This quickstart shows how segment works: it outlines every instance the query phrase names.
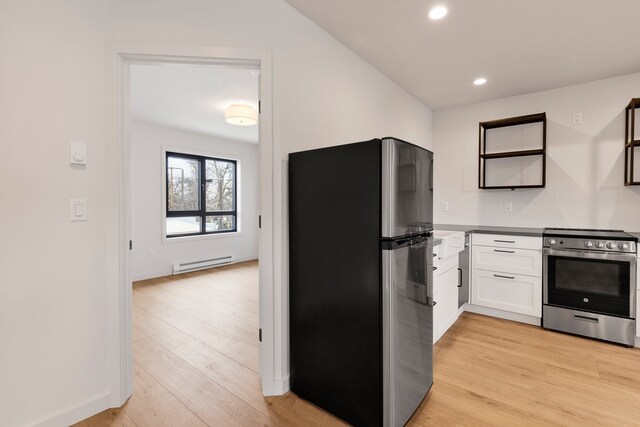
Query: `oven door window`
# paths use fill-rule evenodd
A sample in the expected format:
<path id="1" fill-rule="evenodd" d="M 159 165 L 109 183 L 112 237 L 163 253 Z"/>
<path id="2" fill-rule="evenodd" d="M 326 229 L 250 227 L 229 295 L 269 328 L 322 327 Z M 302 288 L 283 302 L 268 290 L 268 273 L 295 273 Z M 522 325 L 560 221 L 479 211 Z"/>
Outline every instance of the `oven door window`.
<path id="1" fill-rule="evenodd" d="M 549 255 L 547 262 L 548 304 L 597 313 L 609 314 L 626 317 L 630 317 L 630 262 L 555 256 Z"/>

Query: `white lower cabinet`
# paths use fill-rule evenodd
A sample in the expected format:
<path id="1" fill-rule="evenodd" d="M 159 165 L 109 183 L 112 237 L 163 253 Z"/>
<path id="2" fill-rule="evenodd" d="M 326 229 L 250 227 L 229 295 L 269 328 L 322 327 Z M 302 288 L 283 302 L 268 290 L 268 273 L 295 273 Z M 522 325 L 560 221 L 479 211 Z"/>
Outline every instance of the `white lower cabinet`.
<path id="1" fill-rule="evenodd" d="M 537 317 L 541 317 L 542 305 L 542 281 L 540 277 L 521 275 L 492 271 L 478 270 L 474 268 L 472 275 L 471 304 Z"/>
<path id="2" fill-rule="evenodd" d="M 434 343 L 451 327 L 458 317 L 458 287 L 459 275 L 458 270 L 457 253 L 456 255 L 440 260 L 440 266 L 447 265 L 447 269 L 439 269 L 434 272 L 434 299 L 435 304 L 433 314 L 433 339 Z"/>
<path id="3" fill-rule="evenodd" d="M 640 316 L 638 316 L 638 312 L 640 309 L 640 291 L 638 291 L 637 294 L 636 313 L 636 336 L 640 338 Z"/>

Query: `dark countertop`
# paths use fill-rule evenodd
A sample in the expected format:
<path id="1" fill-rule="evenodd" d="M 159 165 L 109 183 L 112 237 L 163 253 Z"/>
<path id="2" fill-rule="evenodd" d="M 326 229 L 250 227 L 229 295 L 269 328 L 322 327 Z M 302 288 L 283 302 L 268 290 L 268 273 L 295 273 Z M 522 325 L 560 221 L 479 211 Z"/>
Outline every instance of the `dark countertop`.
<path id="1" fill-rule="evenodd" d="M 629 234 L 635 237 L 638 242 L 640 242 L 640 232 L 626 232 Z"/>
<path id="2" fill-rule="evenodd" d="M 501 226 L 483 226 L 471 225 L 449 224 L 434 224 L 434 230 L 440 230 L 463 231 L 467 233 L 493 234 L 506 235 L 513 235 L 537 237 L 542 237 L 544 228 L 505 227 Z"/>

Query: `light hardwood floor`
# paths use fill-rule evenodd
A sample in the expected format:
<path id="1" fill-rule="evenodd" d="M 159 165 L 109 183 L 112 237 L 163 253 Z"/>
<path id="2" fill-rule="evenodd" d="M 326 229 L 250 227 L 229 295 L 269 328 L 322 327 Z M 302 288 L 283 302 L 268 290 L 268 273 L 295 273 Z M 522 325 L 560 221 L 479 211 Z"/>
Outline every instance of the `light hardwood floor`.
<path id="1" fill-rule="evenodd" d="M 139 282 L 134 285 L 134 393 L 123 408 L 106 411 L 82 422 L 78 426 L 154 426 L 307 425 L 335 426 L 344 425 L 341 421 L 290 393 L 282 397 L 262 398 L 260 391 L 258 369 L 258 269 L 255 261 L 200 272 Z M 640 425 L 640 350 L 552 332 L 535 327 L 473 314 L 465 313 L 435 346 L 434 387 L 409 424 L 413 426 L 463 426 L 592 425 L 623 426 Z"/>

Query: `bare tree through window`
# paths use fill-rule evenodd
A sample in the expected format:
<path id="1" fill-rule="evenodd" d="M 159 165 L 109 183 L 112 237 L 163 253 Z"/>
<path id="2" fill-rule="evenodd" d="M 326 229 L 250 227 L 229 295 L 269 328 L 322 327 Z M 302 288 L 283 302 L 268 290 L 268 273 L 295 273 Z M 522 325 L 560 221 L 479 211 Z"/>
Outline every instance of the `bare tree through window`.
<path id="1" fill-rule="evenodd" d="M 237 227 L 237 208 L 236 204 L 237 184 L 237 161 L 176 153 L 167 153 L 167 188 L 166 192 L 167 206 L 167 237 L 235 231 Z"/>

